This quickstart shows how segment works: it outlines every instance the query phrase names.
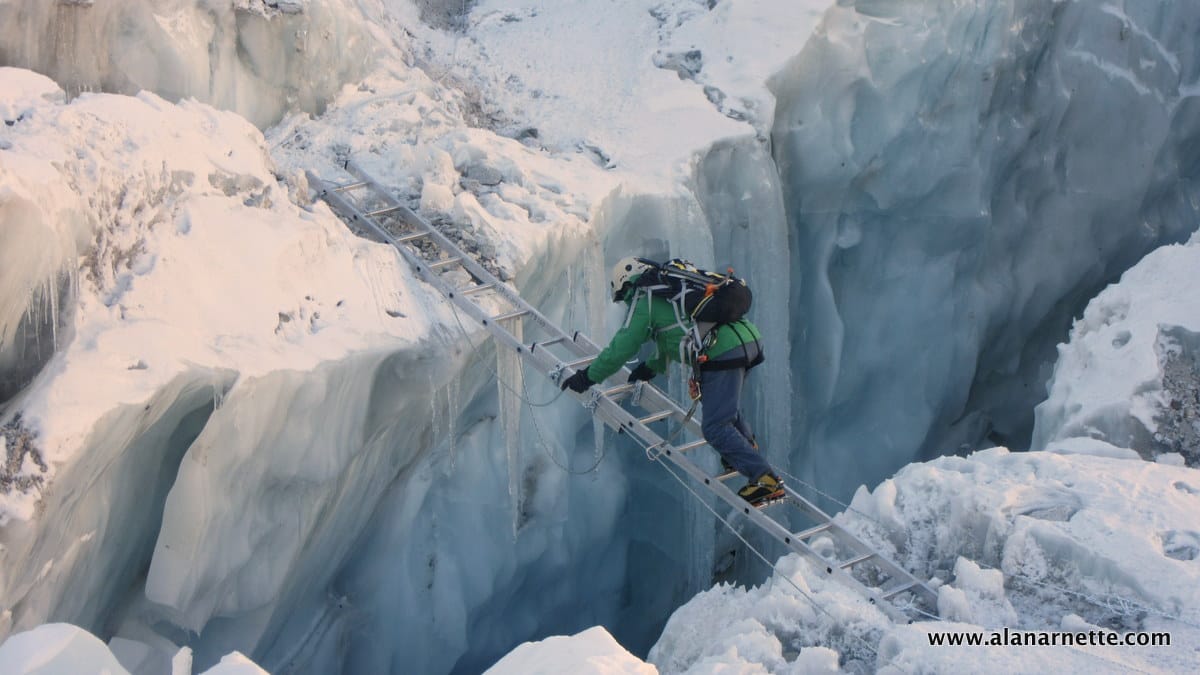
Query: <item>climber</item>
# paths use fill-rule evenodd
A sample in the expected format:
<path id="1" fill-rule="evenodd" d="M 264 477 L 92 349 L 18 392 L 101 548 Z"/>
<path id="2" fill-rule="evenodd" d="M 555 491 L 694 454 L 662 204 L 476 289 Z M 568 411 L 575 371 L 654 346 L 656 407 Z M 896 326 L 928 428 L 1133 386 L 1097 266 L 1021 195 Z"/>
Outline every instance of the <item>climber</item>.
<path id="1" fill-rule="evenodd" d="M 744 319 L 708 327 L 703 349 L 697 356 L 693 371 L 699 382 L 699 399 L 702 407 L 704 439 L 722 456 L 723 464 L 746 476 L 750 481 L 737 493 L 753 505 L 784 496 L 782 482 L 758 450 L 753 434 L 741 415 L 740 403 L 743 386 L 748 370 L 762 361 L 761 334 L 755 325 Z M 657 352 L 649 360 L 640 362 L 632 371 L 627 381 L 648 381 L 665 372 L 669 361 L 683 361 L 689 351 L 682 346 L 693 326 L 686 312 L 679 311 L 665 295 L 638 286 L 639 277 L 653 268 L 646 260 L 627 256 L 614 266 L 610 283 L 613 302 L 625 302 L 628 308 L 624 325 L 590 364 L 562 381 L 562 387 L 581 393 L 612 375 L 648 341 L 654 340 Z"/>

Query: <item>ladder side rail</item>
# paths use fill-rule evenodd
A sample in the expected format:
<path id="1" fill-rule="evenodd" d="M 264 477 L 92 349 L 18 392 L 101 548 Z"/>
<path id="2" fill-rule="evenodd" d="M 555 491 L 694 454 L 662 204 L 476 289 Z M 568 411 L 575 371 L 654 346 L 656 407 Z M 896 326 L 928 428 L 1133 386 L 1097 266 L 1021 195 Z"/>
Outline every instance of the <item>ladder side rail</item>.
<path id="1" fill-rule="evenodd" d="M 818 572 L 856 591 L 895 621 L 908 624 L 909 618 L 899 608 L 881 597 L 881 593 L 862 584 L 836 562 L 826 559 L 803 541 L 798 539 L 786 528 L 771 517 L 752 506 L 722 483 L 711 478 L 690 460 L 669 448 L 663 451 L 663 457 L 681 469 L 703 485 L 712 493 L 740 512 L 763 531 L 792 551 L 805 557 L 819 566 Z"/>
<path id="2" fill-rule="evenodd" d="M 772 518 L 752 507 L 720 481 L 707 474 L 616 402 L 602 395 L 592 399 L 582 393 L 574 396 L 586 405 L 594 401 L 596 414 L 619 433 L 628 433 L 637 437 L 649 447 L 659 449 L 658 459 L 670 461 L 733 508 L 738 509 L 758 527 L 794 552 L 806 556 L 823 566 L 826 574 L 856 590 L 894 619 L 908 620 L 900 610 L 858 581 L 835 562 L 827 560 Z M 308 180 L 319 188 L 319 195 L 338 211 L 368 226 L 399 251 L 420 277 L 482 324 L 504 345 L 545 371 L 562 367 L 564 362 L 545 350 L 534 353 L 499 323 L 491 319 L 482 307 L 458 293 L 456 289 L 431 270 L 428 263 L 390 234 L 343 196 L 310 171 Z M 351 163 L 353 174 L 392 205 L 416 227 L 427 229 L 440 246 L 462 258 L 463 267 L 479 281 L 493 283 L 511 304 L 523 309 L 550 333 L 591 356 L 600 348 L 586 336 L 579 333 L 568 335 L 459 249 L 456 245 L 392 196 L 357 166 Z M 936 602 L 936 596 L 928 586 L 871 549 L 856 537 L 835 524 L 828 515 L 792 490 L 785 488 L 806 513 L 818 520 L 829 523 L 841 542 L 860 553 L 871 553 L 878 564 L 895 577 L 915 581 L 914 590 L 920 590 Z M 651 412 L 672 409 L 682 416 L 686 414 L 681 407 L 657 388 L 646 383 L 639 405 Z M 689 419 L 688 428 L 701 436 L 699 423 Z"/>
<path id="3" fill-rule="evenodd" d="M 856 579 L 837 562 L 826 559 L 775 520 L 751 505 L 721 482 L 714 479 L 667 443 L 659 436 L 617 403 L 605 397 L 598 397 L 597 413 L 618 423 L 618 433 L 626 432 L 636 436 L 652 448 L 659 448 L 658 461 L 669 461 L 689 475 L 712 493 L 740 512 L 763 531 L 791 550 L 817 563 L 825 575 L 855 590 L 895 621 L 906 623 L 910 620 L 899 608 L 882 598 L 879 592 L 867 587 Z"/>
<path id="4" fill-rule="evenodd" d="M 807 498 L 785 484 L 784 489 L 795 506 L 806 516 L 817 523 L 828 525 L 828 535 L 856 555 L 873 554 L 870 564 L 874 565 L 893 578 L 909 580 L 915 584 L 913 590 L 919 591 L 936 606 L 937 595 L 926 583 L 878 552 L 852 533 L 834 521 L 833 517 Z M 652 413 L 665 409 L 674 409 L 682 418 L 686 413 L 682 407 L 656 387 L 647 382 L 638 401 L 639 407 Z M 687 421 L 687 429 L 700 438 L 704 438 L 700 424 L 693 418 Z M 718 494 L 702 471 L 700 475 L 692 474 L 713 491 Z M 741 507 L 743 500 L 730 503 L 737 508 Z"/>
<path id="5" fill-rule="evenodd" d="M 342 194 L 309 170 L 307 174 L 310 184 L 316 186 L 318 194 L 345 218 L 364 224 L 395 248 L 424 281 L 432 285 L 443 295 L 467 312 L 486 327 L 494 323 L 481 307 L 469 299 L 431 270 L 429 264 L 371 218 L 367 216 Z M 463 267 L 476 279 L 484 283 L 490 283 L 510 303 L 529 312 L 527 316 L 534 318 L 554 337 L 562 337 L 567 345 L 580 349 L 570 335 L 561 330 L 522 299 L 509 287 L 464 253 L 451 241 L 393 197 L 375 181 L 351 162 L 352 172 L 361 183 L 382 197 L 415 227 L 429 232 L 431 238 L 444 250 L 461 258 Z"/>
<path id="6" fill-rule="evenodd" d="M 564 336 L 571 337 L 520 296 L 514 289 L 503 283 L 473 258 L 460 249 L 455 243 L 395 197 L 352 160 L 346 163 L 347 171 L 365 183 L 391 206 L 397 207 L 396 213 L 412 226 L 428 231 L 431 238 L 442 248 L 462 258 L 461 265 L 473 276 L 481 281 L 495 283 L 496 292 L 501 295 L 514 306 L 529 312 L 528 316 L 554 337 Z M 448 297 L 455 298 L 458 294 L 451 288 Z M 572 339 L 569 344 L 576 343 Z"/>
<path id="7" fill-rule="evenodd" d="M 428 265 L 406 246 L 394 242 L 394 237 L 371 219 L 365 216 L 338 192 L 326 192 L 321 196 L 338 210 L 369 226 L 393 245 L 424 281 L 435 287 L 438 291 L 487 329 L 508 348 L 521 352 L 527 351 L 524 344 L 498 322 L 492 321 L 486 311 L 476 303 L 454 293 L 454 288 L 437 274 L 428 269 Z"/>
<path id="8" fill-rule="evenodd" d="M 936 607 L 937 593 L 922 580 L 877 551 L 857 536 L 839 524 L 830 516 L 806 498 L 785 484 L 784 489 L 794 505 L 810 518 L 829 527 L 825 531 L 838 543 L 843 545 L 855 554 L 873 554 L 873 559 L 868 563 L 877 567 L 894 579 L 903 579 L 911 581 L 915 584 L 913 590 L 922 592 L 928 600 Z"/>

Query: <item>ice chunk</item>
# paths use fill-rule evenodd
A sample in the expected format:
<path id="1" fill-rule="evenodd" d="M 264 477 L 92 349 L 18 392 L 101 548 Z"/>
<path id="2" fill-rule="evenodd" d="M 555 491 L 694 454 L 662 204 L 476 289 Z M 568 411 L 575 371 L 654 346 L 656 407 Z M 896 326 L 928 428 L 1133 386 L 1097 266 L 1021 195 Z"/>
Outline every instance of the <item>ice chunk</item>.
<path id="1" fill-rule="evenodd" d="M 658 669 L 636 658 L 626 650 L 602 627 L 595 626 L 572 636 L 554 636 L 538 642 L 528 642 L 519 646 L 486 671 L 486 675 L 555 675 L 566 672 L 594 675 L 657 675 Z"/>
<path id="2" fill-rule="evenodd" d="M 1059 358 L 1047 388 L 1050 397 L 1037 407 L 1033 444 L 1035 448 L 1057 449 L 1091 438 L 1093 445 L 1104 443 L 1130 448 L 1147 458 L 1163 453 L 1180 453 L 1189 465 L 1200 465 L 1200 406 L 1196 398 L 1200 380 L 1200 300 L 1191 290 L 1200 279 L 1200 236 L 1194 236 L 1184 245 L 1166 246 L 1151 253 L 1090 302 L 1071 332 L 1069 342 L 1059 346 Z"/>
<path id="3" fill-rule="evenodd" d="M 523 506 L 522 493 L 523 461 L 521 450 L 521 417 L 523 409 L 524 373 L 520 354 L 496 340 L 497 389 L 500 403 L 500 415 L 508 472 L 508 490 L 512 511 L 513 534 L 516 535 L 524 519 L 522 515 Z M 523 341 L 520 317 L 508 322 L 507 328 L 519 342 Z"/>
<path id="4" fill-rule="evenodd" d="M 199 675 L 269 675 L 267 671 L 239 652 L 235 651 L 223 657 L 217 665 L 204 671 Z"/>
<path id="5" fill-rule="evenodd" d="M 108 673 L 112 675 L 129 675 L 106 645 L 98 638 L 79 627 L 64 623 L 43 624 L 34 629 L 12 635 L 0 645 L 0 673 L 7 675 L 23 675 L 36 672 L 41 675 L 77 675 L 81 673 Z"/>

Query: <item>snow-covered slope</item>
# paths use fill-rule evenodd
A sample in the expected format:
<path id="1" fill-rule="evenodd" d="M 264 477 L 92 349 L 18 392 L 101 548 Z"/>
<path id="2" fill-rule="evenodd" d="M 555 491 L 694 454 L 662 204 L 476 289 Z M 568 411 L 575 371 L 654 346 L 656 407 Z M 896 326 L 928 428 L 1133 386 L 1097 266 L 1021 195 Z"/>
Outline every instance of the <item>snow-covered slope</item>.
<path id="1" fill-rule="evenodd" d="M 1200 236 L 1195 235 L 1184 245 L 1162 247 L 1150 254 L 1092 300 L 1072 329 L 1069 342 L 1059 347 L 1059 359 L 1047 388 L 1050 397 L 1038 407 L 1033 443 L 1035 448 L 1055 447 L 1061 441 L 1079 437 L 1101 439 L 1112 444 L 1133 449 L 1148 459 L 1164 453 L 1180 453 L 1191 467 L 1200 466 L 1200 297 L 1194 292 L 1200 270 Z"/>
<path id="2" fill-rule="evenodd" d="M 388 489 L 418 496 L 430 487 L 435 446 L 454 432 L 466 399 L 476 398 L 488 369 L 459 373 L 476 351 L 464 347 L 456 318 L 404 268 L 393 251 L 352 235 L 323 205 L 309 206 L 299 169 L 276 169 L 262 135 L 242 118 L 190 101 L 175 106 L 155 96 L 85 95 L 65 105 L 62 94 L 29 97 L 30 74 L 6 68 L 7 107 L 20 113 L 0 131 L 4 218 L 29 223 L 6 250 L 49 250 L 64 268 L 28 264 L 6 279 L 5 297 L 28 300 L 28 289 L 64 273 L 71 279 L 73 309 L 56 329 L 71 335 L 28 388 L 10 402 L 5 420 L 4 559 L 2 628 L 7 634 L 59 616 L 107 635 L 119 634 L 157 646 L 160 661 L 174 649 L 152 626 L 172 625 L 204 635 L 194 643 L 199 663 L 211 663 L 233 649 L 264 652 L 283 634 L 276 659 L 298 658 L 319 669 L 312 655 L 294 654 L 297 638 L 328 629 L 312 618 L 342 605 L 326 591 Z M 525 278 L 535 300 L 592 241 L 581 225 L 592 209 L 588 197 L 611 188 L 591 161 L 544 159 L 514 141 L 468 130 L 444 91 L 417 69 L 381 78 L 391 90 L 371 101 L 370 83 L 352 91 L 345 107 L 367 113 L 356 128 L 334 134 L 344 140 L 374 122 L 391 135 L 372 138 L 372 143 L 400 142 L 408 152 L 383 165 L 352 143 L 322 145 L 311 153 L 316 168 L 330 176 L 342 148 L 364 153 L 363 162 L 390 184 L 420 183 L 428 214 L 458 217 L 463 235 L 514 277 Z M 512 520 L 504 452 L 485 465 L 500 485 L 475 490 L 500 497 L 497 548 L 512 549 Z M 460 589 L 465 606 L 488 601 L 487 591 Z M 581 291 L 563 296 L 559 308 L 583 304 Z M 298 126 L 289 126 L 280 145 L 300 142 Z M 525 266 L 534 255 L 542 258 L 533 275 Z M 204 633 L 218 616 L 226 629 Z M 452 663 L 464 647 L 445 653 Z M 63 237 L 63 222 L 77 228 Z"/>
<path id="3" fill-rule="evenodd" d="M 855 594 L 829 581 L 795 554 L 782 558 L 765 584 L 748 589 L 720 584 L 676 610 L 648 659 L 664 673 L 759 672 L 1003 673 L 1020 672 L 1191 672 L 1200 647 L 1200 572 L 1195 563 L 1200 551 L 1195 512 L 1200 506 L 1200 471 L 1108 455 L 1111 447 L 1099 441 L 1084 441 L 1067 454 L 1045 452 L 1011 453 L 1001 448 L 909 466 L 870 492 L 863 488 L 838 519 L 910 569 L 939 580 L 938 620 L 898 626 Z M 954 631 L 989 634 L 1006 628 L 1022 631 L 1170 632 L 1171 646 L 1000 646 L 931 646 L 929 633 Z"/>

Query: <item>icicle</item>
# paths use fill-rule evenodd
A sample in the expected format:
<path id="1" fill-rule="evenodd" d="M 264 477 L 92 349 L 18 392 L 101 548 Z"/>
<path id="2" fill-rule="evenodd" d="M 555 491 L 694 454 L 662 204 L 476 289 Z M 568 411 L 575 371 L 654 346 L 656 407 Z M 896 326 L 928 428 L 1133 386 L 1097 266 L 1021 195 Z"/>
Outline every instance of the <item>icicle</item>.
<path id="1" fill-rule="evenodd" d="M 460 378 L 452 378 L 446 388 L 447 402 L 446 424 L 447 428 L 449 464 L 451 471 L 455 468 L 457 433 L 456 427 L 458 418 L 461 413 L 460 390 Z"/>
<path id="2" fill-rule="evenodd" d="M 588 331 L 593 334 L 603 334 L 605 314 L 610 301 L 606 276 L 607 271 L 602 264 L 603 253 L 598 240 L 593 240 L 591 248 L 593 253 L 584 257 L 585 262 L 583 268 L 585 282 L 583 287 L 584 305 L 586 313 L 586 323 Z"/>
<path id="3" fill-rule="evenodd" d="M 597 417 L 593 417 L 594 455 L 594 466 L 598 466 L 605 452 L 605 424 Z M 599 476 L 599 472 L 593 472 L 592 477 L 593 482 L 597 481 Z"/>
<path id="4" fill-rule="evenodd" d="M 435 444 L 440 431 L 440 420 L 437 389 L 436 388 L 432 374 L 428 378 L 427 390 L 434 393 L 429 397 L 430 411 L 430 429 Z"/>
<path id="5" fill-rule="evenodd" d="M 521 473 L 520 450 L 520 431 L 521 399 L 518 393 L 523 389 L 523 372 L 518 354 L 513 350 L 505 346 L 497 344 L 497 382 L 500 405 L 500 417 L 505 442 L 509 489 L 512 508 L 514 538 L 521 522 L 521 500 L 520 487 Z M 509 321 L 506 327 L 519 341 L 523 340 L 523 334 L 520 318 Z"/>

